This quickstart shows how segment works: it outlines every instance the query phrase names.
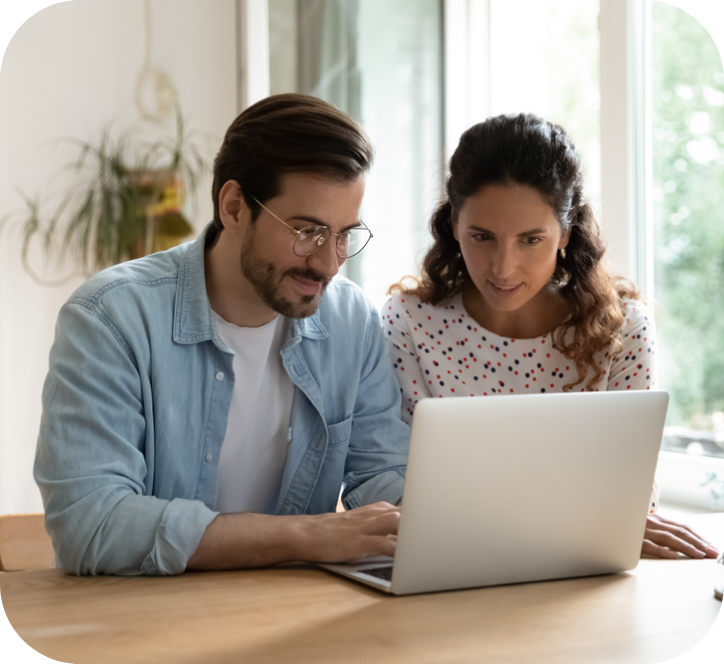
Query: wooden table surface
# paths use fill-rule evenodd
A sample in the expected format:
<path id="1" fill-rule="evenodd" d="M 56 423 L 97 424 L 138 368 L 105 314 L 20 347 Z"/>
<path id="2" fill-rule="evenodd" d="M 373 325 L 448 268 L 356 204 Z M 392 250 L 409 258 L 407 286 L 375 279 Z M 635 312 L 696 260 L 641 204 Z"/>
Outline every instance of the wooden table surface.
<path id="1" fill-rule="evenodd" d="M 713 596 L 714 560 L 643 560 L 632 573 L 393 598 L 308 565 L 261 570 L 188 574 L 165 578 L 73 577 L 56 570 L 0 573 L 1 599 L 11 624 L 25 641 L 41 653 L 56 660 L 81 664 L 152 662 L 156 664 L 291 662 L 297 663 L 488 662 L 552 664 L 613 662 L 642 664 L 662 661 L 687 651 L 707 633 L 722 606 Z"/>

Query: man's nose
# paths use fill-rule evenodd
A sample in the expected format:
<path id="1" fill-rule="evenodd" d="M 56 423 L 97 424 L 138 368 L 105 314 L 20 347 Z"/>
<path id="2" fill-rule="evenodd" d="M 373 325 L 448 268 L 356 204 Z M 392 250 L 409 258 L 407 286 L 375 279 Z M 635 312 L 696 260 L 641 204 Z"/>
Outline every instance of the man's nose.
<path id="1" fill-rule="evenodd" d="M 336 236 L 331 236 L 329 240 L 316 252 L 308 256 L 307 263 L 310 268 L 319 273 L 326 278 L 330 279 L 338 273 L 340 265 L 345 261 L 336 255 Z"/>

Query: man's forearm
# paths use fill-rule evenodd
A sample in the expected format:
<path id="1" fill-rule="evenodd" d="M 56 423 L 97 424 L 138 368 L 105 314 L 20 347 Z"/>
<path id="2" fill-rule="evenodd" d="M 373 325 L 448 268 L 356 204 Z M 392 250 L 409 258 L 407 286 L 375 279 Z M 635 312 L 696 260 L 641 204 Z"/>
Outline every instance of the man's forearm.
<path id="1" fill-rule="evenodd" d="M 188 561 L 186 570 L 213 570 L 263 567 L 289 561 L 340 562 L 367 555 L 394 555 L 397 529 L 400 515 L 400 509 L 384 502 L 350 511 L 310 516 L 277 516 L 247 513 L 218 515 L 207 528 L 195 552 Z"/>
<path id="2" fill-rule="evenodd" d="M 249 568 L 262 567 L 293 560 L 299 560 L 302 547 L 303 524 L 299 523 L 300 517 L 284 516 L 276 516 L 248 513 L 218 515 L 207 528 L 196 550 L 189 560 L 187 566 L 187 570 L 208 570 Z"/>

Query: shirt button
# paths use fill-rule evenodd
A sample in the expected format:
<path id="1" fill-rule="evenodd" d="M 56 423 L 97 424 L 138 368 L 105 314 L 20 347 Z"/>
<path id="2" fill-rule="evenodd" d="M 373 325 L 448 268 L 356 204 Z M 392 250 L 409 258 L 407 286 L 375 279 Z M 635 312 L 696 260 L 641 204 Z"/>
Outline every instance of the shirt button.
<path id="1" fill-rule="evenodd" d="M 211 461 L 213 458 L 213 454 L 209 453 L 208 453 L 205 458 L 206 458 L 206 461 Z"/>
<path id="2" fill-rule="evenodd" d="M 216 378 L 218 381 L 222 381 L 224 378 L 224 373 L 220 371 L 216 374 Z"/>

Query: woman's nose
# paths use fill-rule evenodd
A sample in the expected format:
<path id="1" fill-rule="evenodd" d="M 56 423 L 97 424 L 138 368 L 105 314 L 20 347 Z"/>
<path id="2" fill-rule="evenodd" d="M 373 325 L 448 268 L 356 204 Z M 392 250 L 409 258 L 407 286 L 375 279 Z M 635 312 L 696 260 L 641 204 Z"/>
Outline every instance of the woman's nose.
<path id="1" fill-rule="evenodd" d="M 496 278 L 503 280 L 515 272 L 515 261 L 514 252 L 509 248 L 500 245 L 497 249 L 493 258 L 492 265 L 492 270 Z"/>

